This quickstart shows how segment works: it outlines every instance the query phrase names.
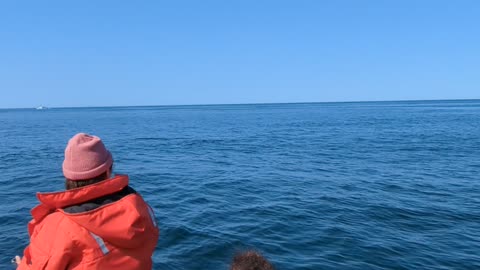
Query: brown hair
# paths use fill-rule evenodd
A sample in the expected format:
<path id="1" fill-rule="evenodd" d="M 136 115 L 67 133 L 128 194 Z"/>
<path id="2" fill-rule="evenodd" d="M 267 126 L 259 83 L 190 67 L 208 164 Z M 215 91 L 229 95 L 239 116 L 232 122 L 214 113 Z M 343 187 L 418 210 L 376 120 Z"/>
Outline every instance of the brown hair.
<path id="1" fill-rule="evenodd" d="M 248 252 L 239 253 L 234 257 L 231 265 L 230 270 L 274 270 L 274 268 L 262 255 L 255 251 L 246 251 Z"/>
<path id="2" fill-rule="evenodd" d="M 113 166 L 112 164 L 109 169 L 100 175 L 91 179 L 83 180 L 73 180 L 66 178 L 65 185 L 66 190 L 68 190 L 82 187 L 100 182 L 107 179 L 109 170 L 111 171 Z"/>

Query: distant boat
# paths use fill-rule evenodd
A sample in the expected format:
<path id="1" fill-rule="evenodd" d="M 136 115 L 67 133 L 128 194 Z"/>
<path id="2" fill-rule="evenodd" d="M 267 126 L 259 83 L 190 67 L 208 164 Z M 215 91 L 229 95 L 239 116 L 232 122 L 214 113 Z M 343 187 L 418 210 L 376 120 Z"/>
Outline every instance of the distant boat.
<path id="1" fill-rule="evenodd" d="M 49 108 L 42 106 L 40 106 L 35 109 L 37 110 L 44 110 Z"/>

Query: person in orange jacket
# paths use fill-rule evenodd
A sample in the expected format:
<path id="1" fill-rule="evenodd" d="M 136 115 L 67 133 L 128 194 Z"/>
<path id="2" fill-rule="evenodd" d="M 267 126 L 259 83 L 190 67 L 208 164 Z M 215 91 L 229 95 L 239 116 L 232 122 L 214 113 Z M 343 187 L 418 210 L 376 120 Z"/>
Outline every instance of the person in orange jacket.
<path id="1" fill-rule="evenodd" d="M 152 256 L 159 237 L 159 230 L 152 209 L 135 190 L 129 186 L 129 179 L 127 175 L 117 175 L 112 178 L 112 155 L 105 147 L 100 138 L 79 132 L 70 140 L 65 150 L 65 158 L 63 164 L 63 173 L 66 179 L 66 191 L 36 194 L 40 204 L 31 211 L 33 218 L 28 227 L 31 242 L 24 251 L 23 258 L 16 256 L 17 270 L 32 269 L 72 270 L 109 269 L 137 269 L 141 270 L 152 269 Z"/>

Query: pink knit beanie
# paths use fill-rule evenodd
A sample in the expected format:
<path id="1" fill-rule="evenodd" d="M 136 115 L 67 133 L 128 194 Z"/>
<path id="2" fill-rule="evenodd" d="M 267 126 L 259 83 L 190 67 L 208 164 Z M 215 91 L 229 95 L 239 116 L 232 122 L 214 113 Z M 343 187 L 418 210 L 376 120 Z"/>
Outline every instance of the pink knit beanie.
<path id="1" fill-rule="evenodd" d="M 69 140 L 68 144 L 65 150 L 65 158 L 63 164 L 63 173 L 66 178 L 70 180 L 88 180 L 96 177 L 107 171 L 113 163 L 112 155 L 105 147 L 103 143 L 99 137 L 94 136 L 83 133 L 79 133 Z"/>

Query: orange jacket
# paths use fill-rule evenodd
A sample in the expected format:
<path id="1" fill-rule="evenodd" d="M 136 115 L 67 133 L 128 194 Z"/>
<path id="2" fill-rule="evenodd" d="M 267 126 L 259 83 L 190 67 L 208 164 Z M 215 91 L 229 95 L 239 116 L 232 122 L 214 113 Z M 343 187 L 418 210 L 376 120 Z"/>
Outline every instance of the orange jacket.
<path id="1" fill-rule="evenodd" d="M 36 194 L 41 204 L 32 210 L 33 219 L 28 226 L 30 238 L 30 244 L 25 250 L 21 263 L 17 269 L 21 270 L 26 269 L 76 270 L 107 269 L 152 269 L 152 262 L 151 258 L 159 237 L 159 232 L 152 209 L 135 191 L 128 186 L 128 176 L 120 175 L 96 184 L 61 192 Z"/>

